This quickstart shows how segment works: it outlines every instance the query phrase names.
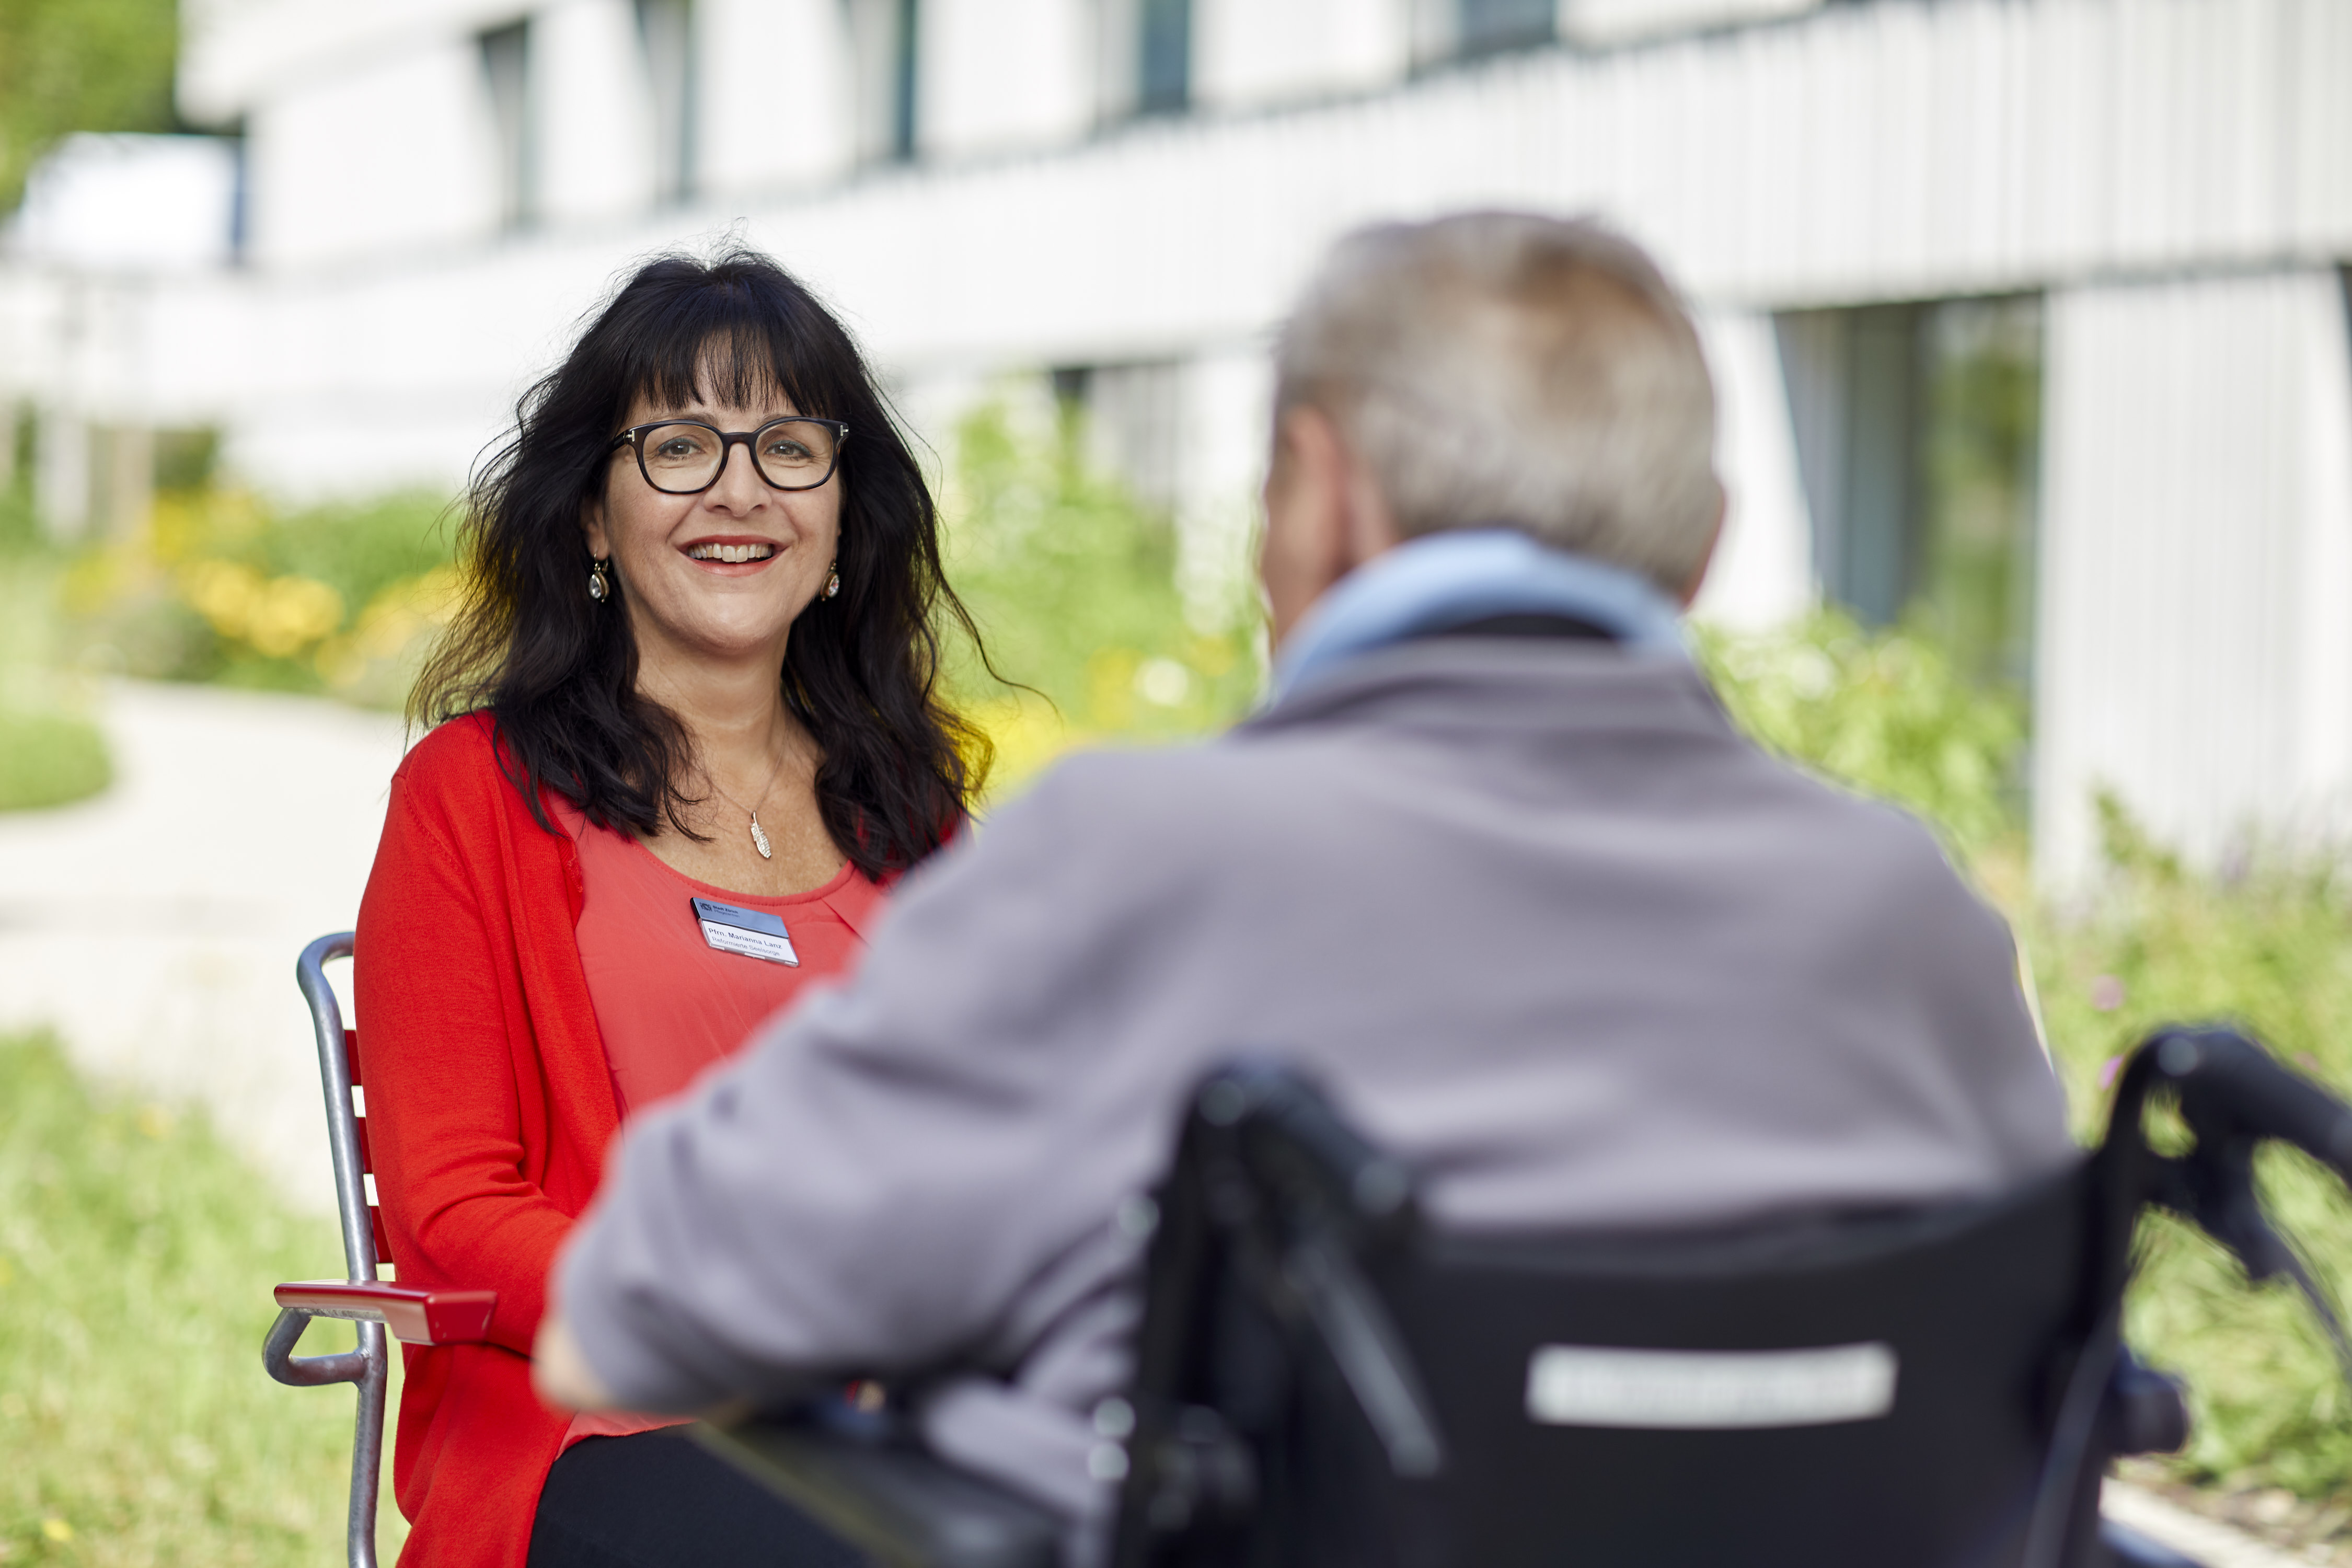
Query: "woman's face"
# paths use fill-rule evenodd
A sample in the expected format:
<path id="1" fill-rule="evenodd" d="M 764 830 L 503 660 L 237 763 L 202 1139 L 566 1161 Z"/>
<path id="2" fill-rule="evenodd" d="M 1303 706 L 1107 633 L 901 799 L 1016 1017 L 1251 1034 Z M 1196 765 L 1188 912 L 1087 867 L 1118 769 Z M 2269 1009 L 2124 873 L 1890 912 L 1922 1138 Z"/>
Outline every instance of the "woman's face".
<path id="1" fill-rule="evenodd" d="M 648 484 L 629 445 L 617 446 L 607 461 L 603 496 L 588 507 L 583 521 L 590 552 L 609 558 L 643 658 L 678 655 L 699 661 L 732 662 L 767 658 L 780 667 L 790 626 L 821 592 L 836 552 L 844 480 L 837 468 L 816 489 L 784 491 L 762 479 L 745 443 L 730 443 L 723 470 L 709 489 L 692 494 L 667 494 Z M 726 432 L 754 432 L 772 420 L 802 413 L 778 392 L 756 406 L 696 402 L 672 407 L 640 396 L 625 417 L 624 429 L 664 419 L 697 420 Z"/>

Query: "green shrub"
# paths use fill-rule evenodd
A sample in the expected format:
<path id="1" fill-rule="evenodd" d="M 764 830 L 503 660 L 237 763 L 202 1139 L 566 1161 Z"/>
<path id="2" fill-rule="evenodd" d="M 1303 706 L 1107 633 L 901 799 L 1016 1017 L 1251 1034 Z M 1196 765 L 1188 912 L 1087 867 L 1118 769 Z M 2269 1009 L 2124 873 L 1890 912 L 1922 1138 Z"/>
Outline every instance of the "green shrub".
<path id="1" fill-rule="evenodd" d="M 173 0 L 10 0 L 0 7 L 0 211 L 15 206 L 30 167 L 62 136 L 77 131 L 162 132 L 174 128 L 173 89 L 178 31 Z"/>
<path id="2" fill-rule="evenodd" d="M 2340 867 L 2331 857 L 2260 857 L 2231 877 L 2197 874 L 2154 843 L 2111 801 L 2102 803 L 2107 874 L 2095 900 L 2060 910 L 2036 901 L 2024 873 L 2012 784 L 2023 729 L 2015 702 L 1971 685 L 1930 640 L 1906 632 L 1865 632 L 1831 612 L 1759 637 L 1700 632 L 1697 644 L 1729 711 L 1763 743 L 1832 779 L 1909 807 L 1938 829 L 1958 861 L 2008 913 L 2029 956 L 2050 1042 L 2084 1142 L 2103 1137 L 2114 1060 L 2161 1022 L 2221 1019 L 2240 1021 L 2289 1061 L 2341 1089 L 2352 1089 L 2352 916 Z M 2143 1266 L 2127 1300 L 2127 1331 L 2138 1351 L 2189 1382 L 2196 1421 L 2190 1445 L 2169 1467 L 2190 1481 L 2237 1488 L 2274 1486 L 2352 1505 L 2352 1404 L 2320 1328 L 2290 1284 L 2248 1285 L 2232 1259 L 2195 1230 L 2164 1217 L 2142 1226 Z M 2339 1184 L 2292 1152 L 2271 1152 L 2260 1165 L 2265 1203 L 2340 1296 L 2352 1289 L 2352 1206 Z"/>
<path id="3" fill-rule="evenodd" d="M 2023 714 L 2016 700 L 1972 683 L 1934 642 L 1904 631 L 1866 632 L 1844 615 L 1825 609 L 1768 634 L 1740 637 L 1701 628 L 1694 638 L 1700 657 L 1733 718 L 1763 745 L 1845 785 L 1903 805 L 1935 827 L 1960 856 L 1977 854 L 2016 832 L 2012 784 L 2024 736 Z"/>
<path id="4" fill-rule="evenodd" d="M 2107 878 L 2099 901 L 2065 918 L 2044 911 L 2029 928 L 2038 985 L 2056 1057 L 2086 1141 L 2103 1134 L 2111 1063 L 2159 1023 L 2225 1019 L 2243 1025 L 2289 1063 L 2343 1091 L 2352 1090 L 2352 920 L 2340 868 L 2327 858 L 2262 858 L 2230 878 L 2196 874 L 2157 847 L 2110 802 L 2105 804 Z M 2286 1281 L 2252 1288 L 2229 1256 L 2197 1231 L 2167 1219 L 2143 1226 L 2144 1267 L 2128 1303 L 2129 1336 L 2151 1360 L 2186 1376 L 2197 1418 L 2190 1446 L 2174 1465 L 2187 1479 L 2237 1487 L 2269 1486 L 2352 1502 L 2352 1401 L 2311 1310 Z M 2258 1165 L 2265 1205 L 2340 1297 L 2352 1289 L 2352 1205 L 2337 1181 L 2293 1152 L 2271 1151 Z"/>
<path id="5" fill-rule="evenodd" d="M 57 712 L 15 710 L 0 707 L 0 812 L 62 805 L 100 793 L 111 782 L 111 765 L 103 736 L 95 725 L 78 718 Z"/>
<path id="6" fill-rule="evenodd" d="M 266 689 L 330 692 L 374 706 L 399 707 L 424 647 L 445 616 L 454 585 L 445 499 L 419 491 L 279 513 L 241 492 L 202 489 L 162 496 L 147 528 L 131 541 L 85 551 L 74 563 L 64 585 L 84 660 L 144 678 L 210 681 Z"/>
<path id="7" fill-rule="evenodd" d="M 264 1184 L 195 1118 L 157 1107 L 95 1102 L 47 1040 L 0 1039 L 0 1559 L 25 1563 L 242 1565 L 308 1568 L 340 1559 L 353 1400 L 348 1389 L 286 1389 L 263 1376 L 257 1350 L 275 1312 L 267 1294 L 273 1281 L 336 1273 L 340 1246 L 330 1223 L 290 1216 Z M 349 1347 L 351 1337 L 317 1329 L 306 1352 Z"/>
<path id="8" fill-rule="evenodd" d="M 1003 403 L 989 403 L 961 426 L 947 501 L 947 574 L 981 628 L 995 670 L 1027 692 L 990 677 L 958 639 L 951 639 L 950 688 L 997 747 L 994 787 L 1007 789 L 1070 745 L 1109 741 L 1167 741 L 1199 735 L 1234 720 L 1253 701 L 1262 679 L 1254 616 L 1238 605 L 1206 627 L 1194 624 L 1176 584 L 1175 530 L 1116 482 L 1085 469 L 1074 429 L 1051 434 L 1024 430 Z"/>

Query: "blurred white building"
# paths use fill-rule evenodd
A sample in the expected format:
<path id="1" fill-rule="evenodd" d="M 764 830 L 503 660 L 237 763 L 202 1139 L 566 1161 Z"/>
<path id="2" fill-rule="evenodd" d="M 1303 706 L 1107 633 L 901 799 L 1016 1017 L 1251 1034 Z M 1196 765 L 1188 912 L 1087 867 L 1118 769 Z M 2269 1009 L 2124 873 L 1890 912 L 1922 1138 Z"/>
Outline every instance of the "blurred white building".
<path id="1" fill-rule="evenodd" d="M 2025 680 L 2034 696 L 2037 855 L 2063 881 L 2095 855 L 2091 792 L 2112 785 L 2158 834 L 2210 858 L 2247 828 L 2335 820 L 2352 795 L 2352 353 L 2342 265 L 2352 254 L 2352 13 L 2343 0 L 184 0 L 182 112 L 228 139 L 78 139 L 43 170 L 0 258 L 0 397 L 31 409 L 41 505 L 65 532 L 135 509 L 146 432 L 208 426 L 239 474 L 288 497 L 454 482 L 631 259 L 732 232 L 780 257 L 845 311 L 935 441 L 993 377 L 1036 373 L 1090 408 L 1098 447 L 1183 525 L 1196 562 L 1231 559 L 1262 454 L 1267 332 L 1328 240 L 1360 221 L 1490 204 L 1602 213 L 1658 251 L 1701 307 L 1724 392 L 1732 530 L 1705 609 L 1732 622 L 1769 622 L 1826 595 L 1873 619 L 1927 614 L 1983 668 Z"/>

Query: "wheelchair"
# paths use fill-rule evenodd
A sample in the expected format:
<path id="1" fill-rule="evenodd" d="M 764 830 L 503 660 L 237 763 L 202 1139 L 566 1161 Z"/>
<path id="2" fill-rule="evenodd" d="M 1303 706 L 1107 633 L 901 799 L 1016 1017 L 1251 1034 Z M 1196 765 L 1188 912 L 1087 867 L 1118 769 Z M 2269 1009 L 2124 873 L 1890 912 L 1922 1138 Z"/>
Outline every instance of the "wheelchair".
<path id="1" fill-rule="evenodd" d="M 1990 1201 L 1683 1235 L 1455 1235 L 1423 1220 L 1411 1171 L 1352 1131 L 1312 1083 L 1277 1065 L 1242 1063 L 1210 1076 L 1192 1099 L 1171 1171 L 1157 1193 L 1132 1386 L 1096 1410 L 1095 1474 L 1121 1480 L 1110 1559 L 1119 1568 L 1518 1568 L 1570 1563 L 1601 1568 L 1865 1565 L 1907 1568 L 2196 1568 L 2189 1560 L 2098 1516 L 2099 1486 L 2112 1458 L 2178 1449 L 2189 1430 L 2180 1386 L 2130 1356 L 2120 1332 L 2137 1217 L 2152 1205 L 2181 1215 L 2229 1247 L 2256 1279 L 2285 1273 L 2304 1289 L 2343 1352 L 2344 1335 L 2317 1283 L 2263 1215 L 2251 1173 L 2256 1146 L 2280 1140 L 2352 1180 L 2352 1110 L 2226 1029 L 2165 1028 L 2143 1042 L 2124 1066 L 2104 1146 L 2064 1173 Z M 889 1568 L 1048 1568 L 1061 1561 L 1060 1525 L 1024 1500 L 929 1458 L 871 1400 L 822 1402 L 702 1436 L 795 1504 Z M 2196 1141 L 2182 1157 L 2154 1151 L 2144 1123 L 2160 1101 L 2175 1105 Z"/>

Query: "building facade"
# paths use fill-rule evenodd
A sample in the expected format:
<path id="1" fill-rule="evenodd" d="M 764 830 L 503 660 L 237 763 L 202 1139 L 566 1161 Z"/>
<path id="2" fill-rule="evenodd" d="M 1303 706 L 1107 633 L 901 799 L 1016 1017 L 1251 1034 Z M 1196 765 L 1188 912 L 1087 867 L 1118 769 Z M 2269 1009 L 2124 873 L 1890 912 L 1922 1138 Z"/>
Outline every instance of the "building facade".
<path id="1" fill-rule="evenodd" d="M 1357 223 L 1485 205 L 1600 213 L 1657 251 L 1698 306 L 1724 396 L 1730 531 L 1702 610 L 1734 624 L 1769 624 L 1825 596 L 1873 620 L 1925 616 L 1980 670 L 2032 691 L 2036 859 L 2062 885 L 2095 862 L 2094 792 L 2111 788 L 2160 837 L 2210 860 L 2249 834 L 2332 826 L 2352 798 L 2352 354 L 2343 263 L 2352 256 L 2352 12 L 2337 0 L 187 0 L 182 111 L 222 131 L 212 230 L 102 237 L 144 153 L 74 146 L 35 184 L 0 276 L 0 396 L 35 406 L 42 502 L 60 530 L 105 526 L 106 494 L 135 490 L 141 431 L 212 426 L 236 471 L 289 497 L 454 482 L 633 258 L 735 237 L 774 253 L 840 306 L 933 440 L 1003 375 L 1039 375 L 1090 410 L 1097 449 L 1179 519 L 1195 570 L 1232 569 L 1265 443 L 1267 336 L 1324 245 Z"/>

